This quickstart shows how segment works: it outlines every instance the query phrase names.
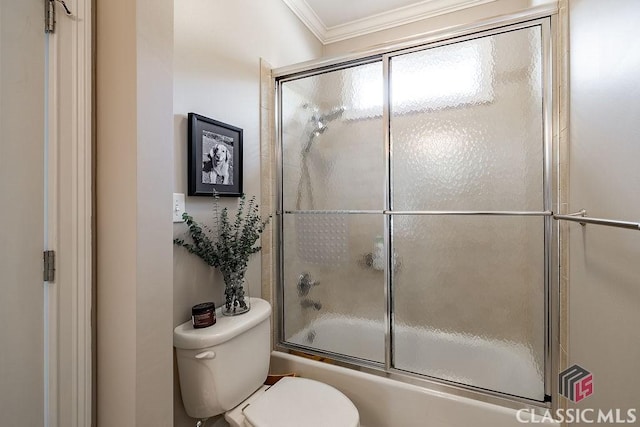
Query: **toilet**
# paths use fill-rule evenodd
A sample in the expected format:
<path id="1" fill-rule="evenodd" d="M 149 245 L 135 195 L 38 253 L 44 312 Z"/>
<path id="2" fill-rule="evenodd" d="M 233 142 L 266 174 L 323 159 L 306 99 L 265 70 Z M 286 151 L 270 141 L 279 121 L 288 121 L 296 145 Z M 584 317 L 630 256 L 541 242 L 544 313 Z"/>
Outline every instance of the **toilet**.
<path id="1" fill-rule="evenodd" d="M 268 374 L 270 358 L 270 327 L 271 305 L 262 299 L 251 298 L 251 310 L 241 315 L 226 317 L 218 309 L 216 325 L 195 330 L 189 320 L 174 329 L 174 345 L 176 349 L 179 379 L 183 402 L 188 415 L 201 420 L 224 413 L 227 421 L 233 427 L 359 427 L 359 415 L 355 406 L 344 394 L 329 385 L 310 379 L 295 377 L 285 377 L 272 386 L 262 385 Z"/>

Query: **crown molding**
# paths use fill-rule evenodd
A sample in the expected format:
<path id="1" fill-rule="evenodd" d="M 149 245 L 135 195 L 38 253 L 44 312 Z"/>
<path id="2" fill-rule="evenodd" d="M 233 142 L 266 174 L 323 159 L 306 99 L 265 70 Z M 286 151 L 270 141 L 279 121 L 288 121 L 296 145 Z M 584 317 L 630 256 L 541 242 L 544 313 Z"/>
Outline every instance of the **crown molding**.
<path id="1" fill-rule="evenodd" d="M 328 29 L 317 15 L 313 9 L 309 6 L 305 0 L 282 0 L 291 10 L 323 44 L 326 44 L 325 40 Z"/>
<path id="2" fill-rule="evenodd" d="M 407 24 L 429 18 L 492 2 L 497 0 L 424 0 L 415 4 L 395 9 L 332 27 L 327 27 L 305 0 L 282 0 L 324 45 Z"/>
<path id="3" fill-rule="evenodd" d="M 399 26 L 445 14 L 492 2 L 496 0 L 426 0 L 419 3 L 378 14 L 333 27 L 329 27 L 324 35 L 324 39 L 323 43 L 327 44 Z"/>

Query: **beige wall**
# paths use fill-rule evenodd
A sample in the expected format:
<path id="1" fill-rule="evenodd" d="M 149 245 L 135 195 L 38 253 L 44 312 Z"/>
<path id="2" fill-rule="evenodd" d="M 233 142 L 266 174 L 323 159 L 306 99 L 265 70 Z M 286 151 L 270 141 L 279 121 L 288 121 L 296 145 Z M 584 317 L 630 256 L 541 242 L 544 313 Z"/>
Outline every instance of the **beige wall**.
<path id="1" fill-rule="evenodd" d="M 242 128 L 244 132 L 244 192 L 260 200 L 261 190 L 260 165 L 260 57 L 264 58 L 275 67 L 287 65 L 316 58 L 322 55 L 322 45 L 280 0 L 242 1 L 181 0 L 175 2 L 174 63 L 174 159 L 173 191 L 187 194 L 187 113 L 194 112 Z M 220 275 L 211 271 L 201 260 L 176 247 L 173 254 L 174 272 L 174 289 L 173 324 L 177 325 L 189 319 L 191 306 L 202 301 L 215 301 L 218 306 L 223 302 L 223 283 Z M 211 199 L 199 197 L 187 197 L 186 210 L 197 219 L 211 225 Z M 252 297 L 261 295 L 260 253 L 250 261 L 247 277 Z M 184 412 L 177 383 L 175 393 L 175 426 L 193 426 L 193 421 Z M 174 236 L 180 236 L 185 230 L 184 224 L 176 224 L 173 228 Z M 236 207 L 237 199 L 222 199 L 221 204 L 232 208 Z"/>
<path id="2" fill-rule="evenodd" d="M 640 71 L 640 40 L 637 35 L 637 23 L 640 18 L 640 3 L 634 0 L 615 1 L 615 8 L 608 3 L 595 0 L 573 0 L 569 2 L 570 38 L 570 210 L 575 211 L 585 208 L 590 216 L 635 221 L 640 220 L 640 200 L 638 196 L 640 145 L 637 138 L 640 133 L 640 93 L 638 82 Z M 577 363 L 594 374 L 594 395 L 577 404 L 577 408 L 639 408 L 640 396 L 637 385 L 640 381 L 640 341 L 637 336 L 640 323 L 640 236 L 634 231 L 589 225 L 584 228 L 577 224 L 570 224 L 569 358 L 571 364 Z"/>
<path id="3" fill-rule="evenodd" d="M 45 40 L 42 30 L 42 23 L 37 17 L 42 16 L 42 2 L 13 2 L 3 0 L 0 4 L 0 192 L 3 208 L 0 213 L 0 239 L 3 249 L 0 258 L 0 321 L 5 326 L 0 334 L 2 345 L 0 360 L 0 412 L 4 425 L 41 425 L 45 416 L 44 405 L 44 358 L 42 258 L 44 228 L 43 215 L 45 210 L 43 182 L 47 177 L 42 166 L 48 160 L 44 151 L 45 62 L 43 52 Z M 56 289 L 56 285 L 44 284 L 50 289 Z"/>
<path id="4" fill-rule="evenodd" d="M 168 315 L 173 307 L 171 221 L 173 155 L 171 137 L 173 133 L 172 102 L 173 2 L 169 0 L 106 1 L 98 0 L 96 6 L 96 120 L 97 314 L 97 419 L 99 426 L 172 426 L 172 319 Z"/>

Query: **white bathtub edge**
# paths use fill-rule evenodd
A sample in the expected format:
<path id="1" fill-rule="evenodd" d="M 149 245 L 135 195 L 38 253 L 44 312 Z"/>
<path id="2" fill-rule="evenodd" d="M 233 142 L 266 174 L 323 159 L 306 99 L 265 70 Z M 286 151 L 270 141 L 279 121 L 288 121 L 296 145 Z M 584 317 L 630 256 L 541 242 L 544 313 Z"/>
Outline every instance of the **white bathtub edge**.
<path id="1" fill-rule="evenodd" d="M 324 382 L 340 390 L 353 401 L 360 412 L 362 424 L 368 427 L 392 427 L 397 424 L 406 427 L 424 427 L 427 419 L 429 427 L 444 427 L 476 425 L 498 427 L 512 427 L 524 425 L 516 419 L 517 410 L 468 398 L 426 388 L 355 370 L 305 358 L 274 350 L 271 359 L 271 373 L 284 373 L 293 372 L 305 377 Z M 559 423 L 542 423 L 546 426 L 555 426 L 559 427 Z M 526 412 L 521 418 L 527 418 L 530 413 Z"/>

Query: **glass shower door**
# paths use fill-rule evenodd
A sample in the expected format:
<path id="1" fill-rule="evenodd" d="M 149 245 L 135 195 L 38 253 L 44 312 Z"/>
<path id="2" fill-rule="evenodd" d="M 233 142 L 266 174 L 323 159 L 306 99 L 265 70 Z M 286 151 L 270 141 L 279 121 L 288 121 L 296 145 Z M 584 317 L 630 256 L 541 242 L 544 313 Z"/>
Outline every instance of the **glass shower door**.
<path id="1" fill-rule="evenodd" d="M 392 250 L 398 260 L 391 274 L 393 301 L 392 318 L 393 368 L 540 401 L 544 400 L 545 296 L 545 215 L 544 179 L 545 155 L 543 121 L 542 29 L 539 25 L 395 55 L 390 58 L 390 130 L 392 151 L 391 176 L 391 230 Z"/>
<path id="2" fill-rule="evenodd" d="M 282 231 L 281 248 L 282 336 L 287 343 L 325 353 L 333 353 L 372 362 L 384 362 L 385 352 L 385 313 L 384 271 L 372 267 L 371 256 L 378 238 L 384 234 L 384 142 L 382 133 L 382 64 L 378 61 L 285 81 L 280 84 L 280 119 L 282 148 Z"/>
<path id="3" fill-rule="evenodd" d="M 550 20 L 542 19 L 510 26 L 343 63 L 277 77 L 279 108 L 279 289 L 280 341 L 284 346 L 360 366 L 373 366 L 400 379 L 406 374 L 537 401 L 546 401 L 551 336 L 548 327 L 553 232 L 550 177 L 551 149 L 548 90 L 550 80 L 548 59 Z"/>

